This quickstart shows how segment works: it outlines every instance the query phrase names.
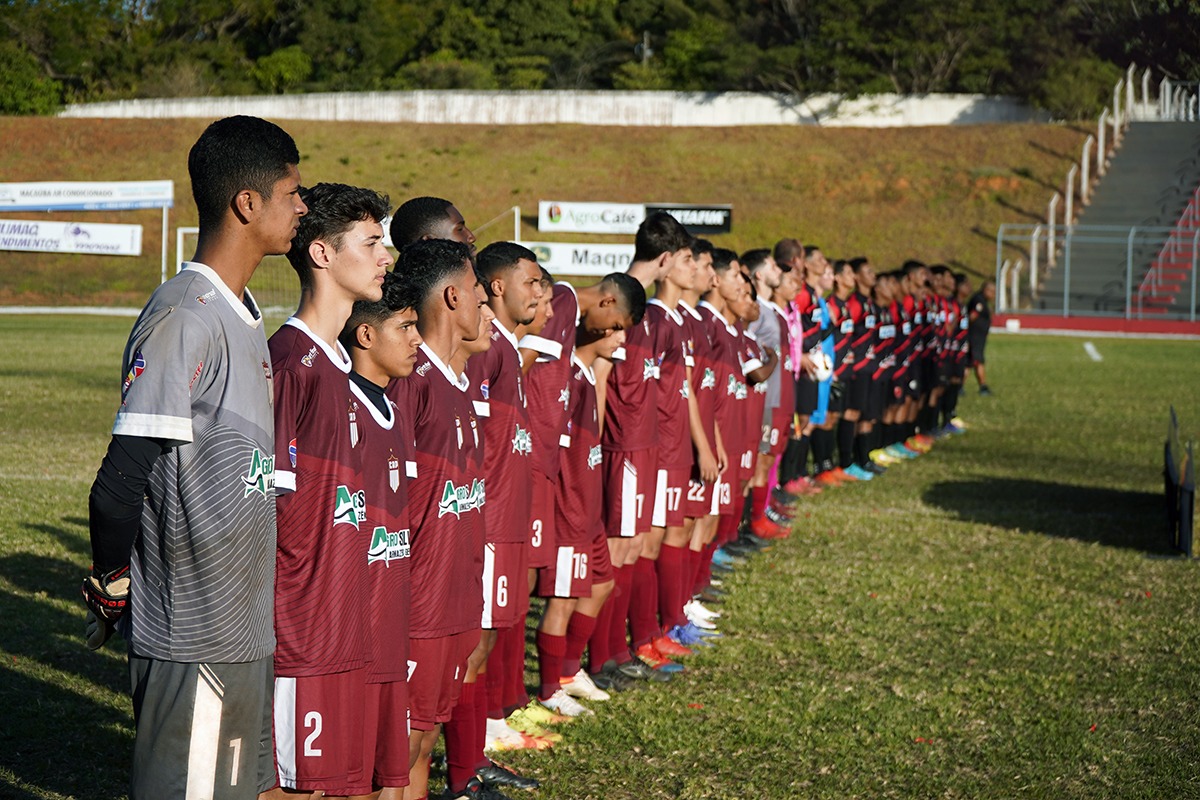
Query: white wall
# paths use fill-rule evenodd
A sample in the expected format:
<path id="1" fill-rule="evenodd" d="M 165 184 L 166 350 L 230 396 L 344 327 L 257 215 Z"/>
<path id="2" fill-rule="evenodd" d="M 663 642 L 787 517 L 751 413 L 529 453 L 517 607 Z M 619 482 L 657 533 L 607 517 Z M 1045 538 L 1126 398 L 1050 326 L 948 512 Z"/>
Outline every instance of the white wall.
<path id="1" fill-rule="evenodd" d="M 1049 116 L 1007 98 L 972 95 L 935 95 L 919 96 L 877 95 L 848 99 L 832 95 L 796 96 L 747 93 L 626 92 L 545 91 L 527 92 L 483 91 L 418 91 L 132 100 L 69 106 L 60 117 L 184 118 L 217 118 L 235 114 L 247 114 L 276 119 L 506 125 L 569 123 L 587 125 L 636 126 L 680 126 L 807 125 L 874 127 L 925 126 L 1049 120 Z"/>

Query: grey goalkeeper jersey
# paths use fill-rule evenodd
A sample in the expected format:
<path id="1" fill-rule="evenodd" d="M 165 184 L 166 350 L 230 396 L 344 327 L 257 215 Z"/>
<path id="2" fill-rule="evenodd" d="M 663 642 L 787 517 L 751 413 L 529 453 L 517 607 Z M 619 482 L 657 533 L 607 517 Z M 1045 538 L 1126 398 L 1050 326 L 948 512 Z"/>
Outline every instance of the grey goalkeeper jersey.
<path id="1" fill-rule="evenodd" d="M 137 656 L 177 662 L 245 662 L 268 656 L 274 651 L 273 604 L 276 535 L 274 479 L 274 440 L 272 375 L 261 315 L 248 291 L 244 302 L 206 265 L 188 262 L 179 274 L 156 289 L 133 328 L 124 353 L 122 399 L 112 433 L 168 440 L 172 446 L 155 464 L 144 501 L 140 535 L 134 545 L 130 610 L 122 617 L 118 628 Z"/>

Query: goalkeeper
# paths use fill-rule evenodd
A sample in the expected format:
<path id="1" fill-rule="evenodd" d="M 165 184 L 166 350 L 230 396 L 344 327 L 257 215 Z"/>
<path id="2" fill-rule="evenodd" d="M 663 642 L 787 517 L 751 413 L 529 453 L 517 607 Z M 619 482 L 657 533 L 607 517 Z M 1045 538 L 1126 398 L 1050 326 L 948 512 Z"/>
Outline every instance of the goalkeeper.
<path id="1" fill-rule="evenodd" d="M 99 648 L 115 628 L 127 642 L 136 730 L 130 796 L 134 800 L 170 798 L 250 799 L 276 785 L 272 746 L 273 614 L 275 551 L 274 437 L 272 376 L 261 314 L 245 286 L 264 255 L 286 253 L 305 206 L 299 196 L 298 150 L 290 136 L 274 124 L 248 116 L 215 121 L 192 147 L 188 164 L 201 227 L 195 257 L 153 294 L 133 327 L 123 358 L 123 386 L 111 442 L 89 498 L 93 567 L 84 581 L 89 647 Z"/>

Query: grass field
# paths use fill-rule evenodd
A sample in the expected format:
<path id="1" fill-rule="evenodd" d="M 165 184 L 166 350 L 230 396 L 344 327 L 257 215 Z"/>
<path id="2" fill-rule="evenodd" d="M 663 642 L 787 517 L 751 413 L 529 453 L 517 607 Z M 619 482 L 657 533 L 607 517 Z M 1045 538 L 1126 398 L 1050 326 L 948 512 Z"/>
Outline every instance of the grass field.
<path id="1" fill-rule="evenodd" d="M 815 127 L 651 128 L 528 125 L 507 127 L 295 122 L 282 122 L 298 141 L 304 182 L 335 181 L 367 186 L 389 193 L 395 204 L 424 193 L 452 199 L 475 228 L 517 204 L 523 210 L 522 236 L 575 241 L 629 241 L 629 237 L 577 235 L 540 236 L 536 229 L 537 202 L 543 200 L 703 203 L 731 203 L 734 209 L 733 232 L 713 239 L 740 252 L 792 235 L 823 246 L 831 257 L 870 256 L 876 264 L 892 269 L 909 258 L 946 263 L 980 277 L 994 272 L 996 231 L 1001 223 L 1043 221 L 1047 202 L 1062 182 L 1091 126 L 1021 124 L 881 129 L 827 129 Z M 30 181 L 174 179 L 177 204 L 171 214 L 171 227 L 196 225 L 185 156 L 207 120 L 101 120 L 0 117 L 0 181 Z M 137 258 L 7 253 L 0 275 L 0 304 L 121 305 L 139 307 L 159 279 L 161 238 L 159 211 L 87 213 L 86 221 L 142 224 L 144 256 Z M 480 234 L 480 246 L 513 235 L 508 217 Z M 6 214 L 11 218 L 75 220 L 77 213 L 36 214 Z M 288 271 L 280 258 L 267 268 Z M 172 232 L 168 261 L 175 259 Z"/>
<path id="2" fill-rule="evenodd" d="M 996 336 L 989 350 L 994 398 L 964 397 L 960 407 L 970 432 L 864 486 L 828 492 L 806 506 L 792 537 L 733 574 L 722 645 L 696 657 L 690 675 L 665 686 L 621 695 L 566 731 L 566 740 L 550 753 L 513 755 L 508 761 L 543 779 L 542 798 L 1043 797 L 1200 797 L 1200 571 L 1165 550 L 1160 465 L 1167 407 L 1176 404 L 1188 439 L 1200 428 L 1200 343 L 1100 339 L 1101 363 L 1088 359 L 1078 338 Z M 118 362 L 130 319 L 0 317 L 0 703 L 0 798 L 120 798 L 131 762 L 132 723 L 121 643 L 91 654 L 80 641 L 84 613 L 76 588 L 89 560 L 85 502 L 118 401 Z"/>

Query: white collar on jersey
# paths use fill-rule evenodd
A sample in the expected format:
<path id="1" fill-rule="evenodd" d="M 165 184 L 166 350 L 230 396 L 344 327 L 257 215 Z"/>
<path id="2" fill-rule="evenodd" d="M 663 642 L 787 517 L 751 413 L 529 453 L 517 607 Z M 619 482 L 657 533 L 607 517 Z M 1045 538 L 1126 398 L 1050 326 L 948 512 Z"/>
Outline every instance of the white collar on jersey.
<path id="1" fill-rule="evenodd" d="M 698 312 L 689 304 L 685 301 L 681 299 L 678 307 L 681 308 L 698 321 L 702 321 L 702 319 Z"/>
<path id="2" fill-rule="evenodd" d="M 396 406 L 385 393 L 384 397 L 390 413 L 390 417 L 384 417 L 382 412 L 377 406 L 365 393 L 358 384 L 351 380 L 350 389 L 359 399 L 362 404 L 366 406 L 378 425 L 384 430 L 391 430 L 396 421 Z"/>
<path id="3" fill-rule="evenodd" d="M 442 373 L 446 380 L 460 390 L 464 392 L 468 389 L 470 384 L 465 375 L 455 375 L 453 371 L 426 345 L 423 341 L 419 348 L 430 360 L 438 370 Z"/>
<path id="4" fill-rule="evenodd" d="M 262 314 L 247 286 L 245 290 L 245 302 L 236 296 L 223 280 L 211 267 L 199 262 L 184 262 L 180 268 L 180 272 L 187 270 L 194 271 L 204 276 L 209 280 L 244 322 L 251 327 L 260 327 L 262 323 Z"/>
<path id="5" fill-rule="evenodd" d="M 294 316 L 288 318 L 284 324 L 295 328 L 301 331 L 319 346 L 332 363 L 345 373 L 349 374 L 351 367 L 350 359 L 340 342 L 335 342 L 336 350 L 331 348 L 328 344 L 314 334 L 304 322 Z"/>
<path id="6" fill-rule="evenodd" d="M 765 300 L 759 299 L 758 302 L 774 310 L 782 316 L 786 316 L 782 308 L 771 300 Z"/>
<path id="7" fill-rule="evenodd" d="M 500 332 L 503 337 L 508 341 L 509 341 L 515 351 L 519 349 L 518 341 L 513 333 L 509 331 L 506 327 L 497 320 L 493 319 L 492 324 L 495 329 Z"/>
<path id="8" fill-rule="evenodd" d="M 573 363 L 580 368 L 585 378 L 595 387 L 596 381 L 594 371 L 590 366 L 583 364 L 573 352 L 571 359 L 572 363 Z"/>
<path id="9" fill-rule="evenodd" d="M 653 298 L 648 301 L 649 304 L 653 304 L 658 306 L 665 310 L 669 318 L 678 325 L 682 326 L 683 322 L 682 316 L 674 309 L 667 307 L 662 301 L 657 298 Z"/>
<path id="10" fill-rule="evenodd" d="M 736 327 L 725 319 L 723 313 L 710 303 L 702 300 L 700 303 L 700 308 L 708 310 L 716 320 L 723 324 L 730 335 L 737 336 L 738 332 Z"/>
<path id="11" fill-rule="evenodd" d="M 579 309 L 578 295 L 577 291 L 573 285 L 565 281 L 560 281 L 555 285 L 560 285 L 565 287 L 575 296 L 577 312 L 576 317 L 576 327 L 578 327 L 582 317 L 580 307 Z"/>

